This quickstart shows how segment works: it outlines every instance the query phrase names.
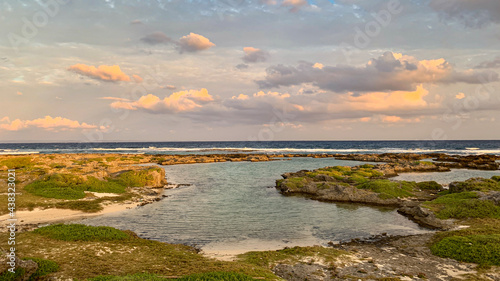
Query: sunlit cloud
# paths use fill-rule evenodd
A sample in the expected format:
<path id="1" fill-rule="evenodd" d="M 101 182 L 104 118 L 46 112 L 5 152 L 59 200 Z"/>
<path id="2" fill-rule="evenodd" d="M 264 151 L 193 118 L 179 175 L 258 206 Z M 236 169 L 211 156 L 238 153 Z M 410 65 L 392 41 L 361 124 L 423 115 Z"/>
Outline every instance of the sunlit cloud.
<path id="1" fill-rule="evenodd" d="M 497 73 L 492 71 L 477 71 L 473 70 L 459 71 L 443 58 L 431 60 L 419 60 L 414 57 L 392 52 L 386 52 L 382 56 L 370 60 L 366 65 L 361 67 L 347 66 L 324 66 L 320 68 L 315 64 L 304 62 L 295 67 L 293 66 L 277 65 L 269 67 L 265 79 L 256 81 L 261 88 L 277 88 L 283 86 L 290 86 L 310 83 L 324 90 L 339 92 L 410 91 L 414 90 L 416 86 L 423 83 L 440 84 L 466 83 L 471 84 L 481 84 L 498 81 L 499 77 Z"/>
<path id="2" fill-rule="evenodd" d="M 269 53 L 263 50 L 257 48 L 249 47 L 245 47 L 243 50 L 245 54 L 242 58 L 242 60 L 246 63 L 250 63 L 263 62 L 267 61 L 269 57 Z"/>
<path id="3" fill-rule="evenodd" d="M 83 64 L 76 64 L 69 67 L 69 70 L 77 73 L 97 80 L 114 82 L 115 81 L 130 81 L 130 77 L 124 73 L 122 71 L 118 65 L 114 65 L 110 66 L 106 65 L 102 65 L 96 68 L 95 66 L 91 66 Z"/>
<path id="4" fill-rule="evenodd" d="M 215 46 L 215 44 L 213 43 L 207 38 L 201 35 L 193 33 L 189 33 L 191 34 L 184 36 L 179 39 L 178 46 L 179 52 L 195 52 L 205 50 Z"/>
<path id="5" fill-rule="evenodd" d="M 123 101 L 117 101 L 112 103 L 110 107 L 131 110 L 136 110 L 140 109 L 154 113 L 163 113 L 182 112 L 191 111 L 195 109 L 203 107 L 204 104 L 214 101 L 214 99 L 208 92 L 208 90 L 204 88 L 200 90 L 193 90 L 176 92 L 162 99 L 157 96 L 150 94 L 141 97 L 136 101 L 131 102 Z"/>
<path id="6" fill-rule="evenodd" d="M 79 129 L 96 129 L 98 126 L 88 124 L 83 122 L 80 122 L 61 117 L 57 117 L 45 116 L 44 118 L 40 118 L 32 120 L 26 120 L 16 119 L 11 121 L 8 117 L 4 117 L 0 122 L 6 122 L 0 125 L 0 129 L 11 131 L 17 131 L 29 128 L 39 128 L 50 131 L 59 131 Z"/>

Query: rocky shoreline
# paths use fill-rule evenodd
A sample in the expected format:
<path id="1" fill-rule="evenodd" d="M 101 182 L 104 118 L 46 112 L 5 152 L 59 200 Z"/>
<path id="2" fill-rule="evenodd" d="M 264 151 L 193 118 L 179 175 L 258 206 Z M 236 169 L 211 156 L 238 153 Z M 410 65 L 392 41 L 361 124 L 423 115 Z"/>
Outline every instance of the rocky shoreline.
<path id="1" fill-rule="evenodd" d="M 399 212 L 425 227 L 446 231 L 442 233 L 460 233 L 460 225 L 474 223 L 462 220 L 438 218 L 441 205 L 423 205 L 441 198 L 444 188 L 435 182 L 412 183 L 408 182 L 393 182 L 388 179 L 401 173 L 412 172 L 445 172 L 455 168 L 497 170 L 500 156 L 453 156 L 438 154 L 382 154 L 378 155 L 364 154 L 335 155 L 319 154 L 220 154 L 198 155 L 132 155 L 110 154 L 62 154 L 56 155 L 0 156 L 0 170 L 14 168 L 18 171 L 20 192 L 27 195 L 18 197 L 28 202 L 20 202 L 28 215 L 52 210 L 56 205 L 58 215 L 65 213 L 65 208 L 72 208 L 68 201 L 105 209 L 114 206 L 129 208 L 139 207 L 159 201 L 164 198 L 163 191 L 168 188 L 182 187 L 165 182 L 165 170 L 138 164 L 152 164 L 169 165 L 234 161 L 249 161 L 253 162 L 283 160 L 295 157 L 331 158 L 380 163 L 376 165 L 367 164 L 354 167 L 328 167 L 311 171 L 302 171 L 284 174 L 282 180 L 277 181 L 276 188 L 285 195 L 306 195 L 314 199 L 323 201 L 390 206 L 397 208 Z M 472 276 L 470 280 L 500 280 L 498 266 L 483 270 L 475 264 L 459 262 L 453 259 L 439 257 L 432 253 L 429 247 L 436 239 L 433 233 L 421 235 L 397 237 L 378 236 L 365 241 L 357 240 L 346 243 L 332 244 L 325 249 L 345 253 L 338 258 L 327 262 L 310 253 L 300 258 L 298 262 L 282 261 L 268 267 L 275 275 L 290 281 L 318 280 L 449 280 Z M 54 176 L 84 184 L 91 182 L 97 184 L 86 189 L 83 198 L 75 200 L 35 197 L 25 190 L 26 186 L 38 182 L 53 182 Z M 479 202 L 491 202 L 498 207 L 500 200 L 500 191 L 492 191 L 490 187 L 499 181 L 495 179 L 472 179 L 468 181 L 451 183 L 448 188 L 455 193 L 468 192 Z M 39 227 L 40 223 L 30 223 L 27 219 L 17 232 L 37 241 L 31 230 Z M 126 186 L 126 192 L 113 195 L 92 191 L 97 188 L 116 188 L 116 184 Z M 484 230 L 480 228 L 477 232 L 482 234 L 499 233 L 496 228 Z M 80 211 L 79 215 L 98 215 L 102 212 Z M 19 260 L 19 264 L 25 264 L 32 272 L 33 262 Z M 478 225 L 492 226 L 490 221 Z M 61 218 L 50 222 L 70 220 Z M 241 263 L 248 266 L 248 260 Z M 276 280 L 268 276 L 267 280 Z M 34 211 L 26 211 L 34 207 Z"/>

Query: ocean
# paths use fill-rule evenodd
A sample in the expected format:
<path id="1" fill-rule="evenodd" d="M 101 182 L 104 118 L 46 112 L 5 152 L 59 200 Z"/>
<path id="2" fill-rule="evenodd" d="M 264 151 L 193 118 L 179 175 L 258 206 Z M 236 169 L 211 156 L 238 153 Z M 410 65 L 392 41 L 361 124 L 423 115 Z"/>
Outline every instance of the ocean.
<path id="1" fill-rule="evenodd" d="M 334 154 L 361 153 L 441 153 L 467 155 L 482 154 L 493 154 L 500 155 L 500 140 L 461 140 L 459 141 L 283 141 L 261 142 L 246 141 L 208 142 L 110 142 L 88 143 L 0 143 L 0 154 L 61 153 L 135 153 L 158 154 L 196 154 L 219 153 L 326 153 Z"/>

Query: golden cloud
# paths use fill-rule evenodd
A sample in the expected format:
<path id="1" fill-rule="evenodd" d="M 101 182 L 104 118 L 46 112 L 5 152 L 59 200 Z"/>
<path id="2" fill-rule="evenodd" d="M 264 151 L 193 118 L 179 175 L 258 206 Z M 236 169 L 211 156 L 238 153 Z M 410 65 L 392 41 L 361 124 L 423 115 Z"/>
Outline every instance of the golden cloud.
<path id="1" fill-rule="evenodd" d="M 110 66 L 106 65 L 102 65 L 97 67 L 83 64 L 77 64 L 70 66 L 68 70 L 99 80 L 106 81 L 131 81 L 130 77 L 124 73 L 122 71 L 118 65 L 114 65 Z"/>
<path id="2" fill-rule="evenodd" d="M 165 98 L 161 99 L 157 96 L 150 94 L 141 97 L 136 101 L 131 102 L 121 101 L 116 101 L 111 104 L 111 108 L 118 108 L 132 110 L 142 109 L 153 112 L 181 112 L 194 110 L 194 109 L 203 107 L 203 104 L 214 100 L 212 96 L 209 94 L 207 89 L 204 88 L 198 91 L 194 90 L 176 92 Z"/>

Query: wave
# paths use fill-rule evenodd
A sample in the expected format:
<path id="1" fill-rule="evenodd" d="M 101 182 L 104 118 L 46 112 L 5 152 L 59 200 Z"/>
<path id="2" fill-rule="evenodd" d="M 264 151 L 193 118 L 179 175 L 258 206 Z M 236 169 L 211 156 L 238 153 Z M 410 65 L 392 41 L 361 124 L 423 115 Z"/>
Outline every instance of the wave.
<path id="1" fill-rule="evenodd" d="M 37 151 L 0 151 L 0 155 L 17 155 L 34 154 L 38 154 L 41 152 Z"/>

